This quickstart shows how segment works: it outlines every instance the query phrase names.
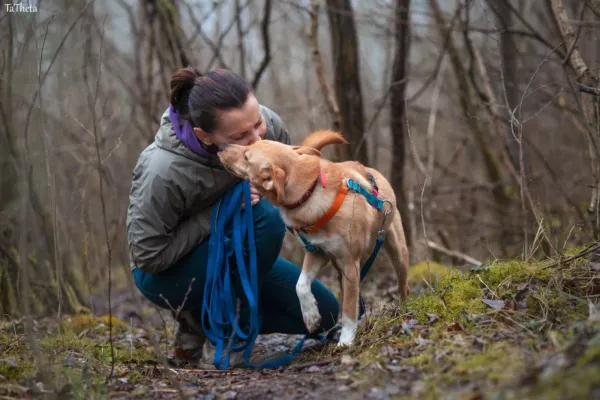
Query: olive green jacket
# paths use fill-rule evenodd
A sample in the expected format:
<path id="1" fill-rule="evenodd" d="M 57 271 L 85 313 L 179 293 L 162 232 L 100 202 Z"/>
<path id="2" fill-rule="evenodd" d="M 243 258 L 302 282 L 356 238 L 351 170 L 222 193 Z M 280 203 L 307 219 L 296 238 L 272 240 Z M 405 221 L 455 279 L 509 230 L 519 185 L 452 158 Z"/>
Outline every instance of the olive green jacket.
<path id="1" fill-rule="evenodd" d="M 212 204 L 239 180 L 223 169 L 215 156 L 197 154 L 188 149 L 175 135 L 167 109 L 162 116 L 160 126 L 155 136 L 155 141 L 142 152 L 134 169 L 126 223 L 129 252 L 132 270 L 137 267 L 145 272 L 156 273 L 167 269 L 209 237 Z M 286 127 L 279 116 L 271 110 L 261 105 L 260 109 L 267 125 L 266 139 L 275 140 L 290 145 L 290 138 Z"/>

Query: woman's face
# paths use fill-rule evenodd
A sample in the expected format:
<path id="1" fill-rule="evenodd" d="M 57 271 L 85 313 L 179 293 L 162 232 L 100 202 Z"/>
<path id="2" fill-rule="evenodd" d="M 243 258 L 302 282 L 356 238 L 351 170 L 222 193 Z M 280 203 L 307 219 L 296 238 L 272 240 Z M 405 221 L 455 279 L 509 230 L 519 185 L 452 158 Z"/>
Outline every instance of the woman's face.
<path id="1" fill-rule="evenodd" d="M 220 146 L 226 144 L 230 144 L 249 145 L 264 138 L 266 131 L 266 124 L 260 112 L 259 103 L 254 95 L 250 94 L 242 107 L 223 111 L 218 111 L 217 116 L 218 120 L 217 127 L 212 133 L 208 134 L 199 128 L 193 128 L 197 138 L 207 145 L 213 145 Z"/>

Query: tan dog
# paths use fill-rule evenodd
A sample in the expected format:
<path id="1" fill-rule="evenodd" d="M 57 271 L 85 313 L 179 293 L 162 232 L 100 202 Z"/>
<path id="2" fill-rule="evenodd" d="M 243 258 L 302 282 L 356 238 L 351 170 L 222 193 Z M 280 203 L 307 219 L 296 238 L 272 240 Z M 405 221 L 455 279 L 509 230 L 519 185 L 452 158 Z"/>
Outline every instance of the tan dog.
<path id="1" fill-rule="evenodd" d="M 314 332 L 319 326 L 321 320 L 316 301 L 311 291 L 311 283 L 330 259 L 340 276 L 342 316 L 341 321 L 342 329 L 338 345 L 351 345 L 355 337 L 358 321 L 358 307 L 360 270 L 365 261 L 372 254 L 380 229 L 386 230 L 386 237 L 381 248 L 386 252 L 394 267 L 397 276 L 399 297 L 403 300 L 409 293 L 407 278 L 409 258 L 400 214 L 396 207 L 396 197 L 390 184 L 379 172 L 355 162 L 334 163 L 321 158 L 320 149 L 328 144 L 347 143 L 341 135 L 335 132 L 325 130 L 314 132 L 305 139 L 300 146 L 289 146 L 278 142 L 263 140 L 249 146 L 229 145 L 218 155 L 226 169 L 239 178 L 249 180 L 261 194 L 279 207 L 282 218 L 288 227 L 293 227 L 311 243 L 323 250 L 324 254 L 306 251 L 302 271 L 296 286 L 305 324 L 309 332 Z M 389 201 L 386 206 L 390 213 L 386 218 L 366 201 L 363 195 L 351 190 L 347 190 L 346 179 L 350 178 L 370 192 L 375 189 L 368 177 L 369 172 L 378 187 L 378 198 Z"/>

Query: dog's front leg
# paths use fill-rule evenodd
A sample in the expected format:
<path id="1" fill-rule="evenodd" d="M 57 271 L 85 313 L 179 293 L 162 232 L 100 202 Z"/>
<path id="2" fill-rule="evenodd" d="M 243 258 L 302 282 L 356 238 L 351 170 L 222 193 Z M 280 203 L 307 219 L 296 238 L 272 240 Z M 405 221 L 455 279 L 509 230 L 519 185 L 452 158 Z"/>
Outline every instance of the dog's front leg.
<path id="1" fill-rule="evenodd" d="M 358 305 L 360 278 L 360 260 L 345 260 L 346 262 L 339 266 L 344 266 L 341 270 L 342 274 L 342 293 L 343 291 L 342 316 L 341 323 L 342 327 L 338 346 L 350 346 L 353 342 L 355 338 L 358 325 Z"/>
<path id="2" fill-rule="evenodd" d="M 301 273 L 296 286 L 296 291 L 299 299 L 304 322 L 307 329 L 311 334 L 319 328 L 321 320 L 321 316 L 318 309 L 316 300 L 311 290 L 311 285 L 321 269 L 328 262 L 328 257 L 324 255 L 310 252 L 305 254 Z"/>

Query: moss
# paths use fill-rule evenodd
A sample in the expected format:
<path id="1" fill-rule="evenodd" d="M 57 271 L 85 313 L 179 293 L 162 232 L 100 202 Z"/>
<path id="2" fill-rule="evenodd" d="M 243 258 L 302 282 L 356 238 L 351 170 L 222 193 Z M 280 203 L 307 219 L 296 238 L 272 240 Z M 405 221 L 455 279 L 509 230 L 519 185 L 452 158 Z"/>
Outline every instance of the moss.
<path id="1" fill-rule="evenodd" d="M 525 361 L 522 352 L 516 349 L 514 345 L 506 342 L 498 342 L 491 345 L 483 351 L 479 353 L 463 354 L 457 354 L 452 358 L 456 365 L 448 371 L 445 376 L 450 382 L 458 376 L 472 380 L 487 379 L 494 383 L 504 383 L 512 380 L 525 368 Z"/>
<path id="2" fill-rule="evenodd" d="M 411 266 L 408 273 L 408 281 L 411 285 L 422 282 L 424 280 L 430 283 L 437 281 L 440 278 L 448 274 L 452 269 L 449 267 L 435 262 L 429 261 L 430 262 L 424 261 Z"/>
<path id="3" fill-rule="evenodd" d="M 561 371 L 543 379 L 535 385 L 525 390 L 525 396 L 530 399 L 551 400 L 586 399 L 592 398 L 592 392 L 600 387 L 600 365 L 589 365 L 584 367 L 575 368 L 565 371 Z"/>
<path id="4" fill-rule="evenodd" d="M 20 360 L 17 358 L 7 358 L 0 361 L 0 376 L 9 381 L 15 382 L 34 375 L 35 371 L 35 366 L 31 361 L 25 360 Z M 14 361 L 14 365 L 12 364 Z"/>
<path id="5" fill-rule="evenodd" d="M 545 268 L 544 264 L 537 262 L 525 262 L 514 260 L 496 263 L 478 272 L 479 277 L 488 287 L 495 291 L 499 291 L 502 293 L 515 289 L 514 285 L 534 280 L 548 281 L 553 275 L 553 270 L 549 268 Z"/>
<path id="6" fill-rule="evenodd" d="M 93 340 L 84 336 L 83 337 L 73 334 L 60 334 L 58 335 L 48 335 L 41 339 L 40 344 L 42 351 L 46 354 L 54 356 L 68 351 L 86 354 L 90 353 L 96 344 Z"/>
<path id="7" fill-rule="evenodd" d="M 433 289 L 427 289 L 417 297 L 409 298 L 406 303 L 406 309 L 414 313 L 416 319 L 423 323 L 427 322 L 429 318 L 428 314 L 436 314 L 440 315 L 448 322 L 454 321 L 461 315 L 465 313 L 480 313 L 485 311 L 485 304 L 481 302 L 481 290 L 478 281 L 469 277 L 468 274 L 453 270 L 441 277 L 437 283 L 433 285 Z"/>
<path id="8" fill-rule="evenodd" d="M 87 314 L 82 314 L 71 317 L 67 317 L 62 323 L 62 327 L 66 332 L 80 333 L 86 330 L 96 329 L 101 332 L 107 331 L 109 327 L 109 321 L 112 321 L 113 330 L 124 330 L 127 326 L 124 322 L 112 315 L 112 319 L 107 315 L 99 317 Z"/>
<path id="9" fill-rule="evenodd" d="M 600 364 L 600 341 L 595 340 L 593 344 L 589 345 L 586 350 L 576 361 L 576 366 L 581 367 L 587 364 L 592 363 L 596 363 Z"/>

